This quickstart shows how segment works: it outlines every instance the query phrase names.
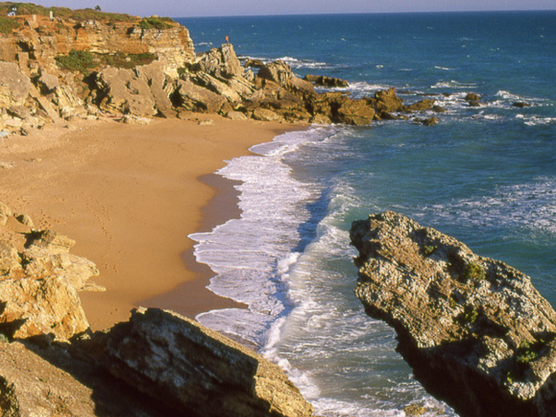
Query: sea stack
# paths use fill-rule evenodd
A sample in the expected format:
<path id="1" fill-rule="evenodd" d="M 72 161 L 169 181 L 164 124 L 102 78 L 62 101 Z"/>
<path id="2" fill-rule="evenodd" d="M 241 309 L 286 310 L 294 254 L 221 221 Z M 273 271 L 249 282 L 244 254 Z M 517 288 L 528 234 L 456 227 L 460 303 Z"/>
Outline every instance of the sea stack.
<path id="1" fill-rule="evenodd" d="M 421 226 L 413 220 L 392 211 L 370 215 L 368 219 L 353 222 L 350 233 L 351 241 L 360 253 L 355 262 L 359 269 L 356 294 L 363 304 L 368 315 L 385 321 L 396 330 L 399 343 L 397 349 L 412 368 L 416 377 L 431 394 L 446 402 L 464 417 L 556 416 L 556 314 L 551 306 L 533 286 L 529 277 L 504 263 L 474 254 L 465 244 L 434 229 Z"/>

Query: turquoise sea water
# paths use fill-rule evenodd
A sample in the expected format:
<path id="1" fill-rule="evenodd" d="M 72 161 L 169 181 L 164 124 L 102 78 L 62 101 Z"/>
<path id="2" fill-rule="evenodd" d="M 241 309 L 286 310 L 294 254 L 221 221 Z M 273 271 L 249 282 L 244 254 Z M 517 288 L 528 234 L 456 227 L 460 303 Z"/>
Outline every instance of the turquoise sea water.
<path id="1" fill-rule="evenodd" d="M 535 286 L 556 306 L 556 102 L 556 12 L 509 12 L 505 13 L 461 13 L 212 18 L 177 19 L 190 30 L 198 52 L 219 46 L 228 34 L 239 56 L 287 61 L 299 77 L 309 73 L 345 78 L 351 86 L 343 90 L 356 97 L 394 86 L 408 104 L 431 95 L 447 112 L 437 115 L 440 124 L 428 128 L 408 121 L 378 122 L 369 127 L 315 126 L 304 132 L 289 133 L 252 149 L 255 155 L 232 160 L 219 174 L 240 181 L 242 219 L 229 222 L 208 233 L 194 235 L 197 259 L 210 265 L 216 274 L 210 287 L 214 292 L 249 304 L 249 310 L 214 311 L 198 316 L 200 321 L 217 329 L 240 335 L 258 345 L 260 352 L 282 366 L 322 416 L 402 416 L 405 405 L 416 403 L 433 409 L 456 415 L 447 406 L 431 398 L 412 377 L 411 370 L 395 351 L 395 332 L 383 323 L 368 318 L 353 293 L 357 272 L 351 261 L 356 252 L 349 245 L 348 232 L 351 222 L 378 211 L 395 210 L 458 238 L 479 254 L 502 260 L 530 275 Z M 482 107 L 469 107 L 463 98 L 470 91 L 482 96 Z M 530 107 L 516 108 L 514 102 L 526 102 Z"/>

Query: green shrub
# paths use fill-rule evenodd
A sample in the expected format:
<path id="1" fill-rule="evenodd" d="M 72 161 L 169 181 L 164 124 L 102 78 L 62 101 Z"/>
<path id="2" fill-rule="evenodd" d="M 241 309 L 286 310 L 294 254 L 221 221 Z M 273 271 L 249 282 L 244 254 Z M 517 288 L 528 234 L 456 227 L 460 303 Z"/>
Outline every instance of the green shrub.
<path id="1" fill-rule="evenodd" d="M 105 55 L 100 57 L 103 66 L 109 65 L 118 68 L 122 68 L 131 69 L 137 66 L 146 65 L 156 60 L 156 55 L 149 52 L 138 54 L 127 54 L 119 52 L 113 55 Z"/>
<path id="2" fill-rule="evenodd" d="M 426 257 L 428 257 L 434 253 L 434 251 L 438 248 L 435 246 L 429 245 L 425 245 L 423 248 L 423 252 Z"/>
<path id="3" fill-rule="evenodd" d="M 8 18 L 4 17 L 0 17 L 0 33 L 6 34 L 10 34 L 13 30 L 19 28 L 20 26 L 19 22 L 15 20 Z"/>
<path id="4" fill-rule="evenodd" d="M 173 20 L 169 18 L 149 17 L 142 19 L 139 24 L 139 27 L 143 29 L 158 29 L 162 30 L 171 28 L 173 26 L 169 23 L 173 21 Z"/>
<path id="5" fill-rule="evenodd" d="M 486 276 L 486 274 L 484 270 L 479 264 L 473 262 L 468 264 L 465 268 L 464 273 L 464 277 L 466 280 L 470 280 L 479 281 L 484 280 Z"/>
<path id="6" fill-rule="evenodd" d="M 470 310 L 470 311 L 465 312 L 463 316 L 463 320 L 467 323 L 475 323 L 479 315 L 478 311 L 474 310 Z"/>
<path id="7" fill-rule="evenodd" d="M 93 54 L 87 51 L 81 51 L 71 50 L 69 54 L 57 57 L 56 56 L 56 60 L 59 66 L 63 69 L 70 71 L 78 71 L 84 74 L 88 73 L 90 69 L 95 67 L 95 64 Z"/>

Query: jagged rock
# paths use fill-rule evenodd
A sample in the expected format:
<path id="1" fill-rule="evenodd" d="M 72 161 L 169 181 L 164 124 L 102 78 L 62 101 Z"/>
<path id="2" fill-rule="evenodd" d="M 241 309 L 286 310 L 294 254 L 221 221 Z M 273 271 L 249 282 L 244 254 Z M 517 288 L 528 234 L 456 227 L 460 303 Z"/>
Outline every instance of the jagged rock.
<path id="1" fill-rule="evenodd" d="M 25 119 L 29 118 L 31 113 L 29 108 L 25 106 L 13 106 L 7 109 L 7 111 L 8 115 L 21 119 Z"/>
<path id="2" fill-rule="evenodd" d="M 34 227 L 34 224 L 30 216 L 26 214 L 17 214 L 13 216 L 22 224 L 29 227 Z"/>
<path id="3" fill-rule="evenodd" d="M 375 111 L 366 100 L 362 99 L 355 100 L 349 99 L 341 104 L 339 108 L 336 111 L 338 122 L 353 125 L 367 125 L 371 123 L 375 115 Z"/>
<path id="4" fill-rule="evenodd" d="M 239 77 L 243 75 L 244 70 L 231 44 L 224 44 L 219 48 L 214 48 L 202 55 L 200 59 L 196 62 L 196 67 L 201 71 L 217 77 L 226 78 Z"/>
<path id="5" fill-rule="evenodd" d="M 256 120 L 263 121 L 283 121 L 284 119 L 282 116 L 271 110 L 263 108 L 256 108 L 253 113 L 252 118 Z"/>
<path id="6" fill-rule="evenodd" d="M 395 88 L 391 88 L 387 90 L 380 90 L 375 93 L 374 98 L 368 100 L 375 109 L 378 114 L 385 112 L 391 113 L 392 112 L 405 111 L 406 109 L 401 98 L 398 97 L 395 92 Z"/>
<path id="7" fill-rule="evenodd" d="M 95 405 L 92 390 L 84 386 L 73 377 L 62 370 L 57 368 L 27 349 L 20 343 L 0 343 L 0 409 L 5 417 L 42 416 L 93 417 L 98 415 L 95 411 Z"/>
<path id="8" fill-rule="evenodd" d="M 251 351 L 194 321 L 171 312 L 154 309 L 140 309 L 133 312 L 129 322 L 119 323 L 104 335 L 94 335 L 102 340 L 98 359 L 114 375 L 143 392 L 179 410 L 179 414 L 193 417 L 224 416 L 258 417 L 263 416 L 311 416 L 313 409 L 302 397 L 280 368 Z"/>
<path id="9" fill-rule="evenodd" d="M 434 99 L 425 99 L 420 101 L 409 106 L 408 105 L 408 110 L 411 111 L 423 111 L 427 110 L 432 109 L 434 103 Z"/>
<path id="10" fill-rule="evenodd" d="M 74 246 L 76 242 L 72 239 L 51 230 L 46 230 L 44 231 L 34 232 L 30 237 L 29 247 L 32 245 L 41 248 L 47 249 L 50 253 L 69 253 L 69 250 Z"/>
<path id="11" fill-rule="evenodd" d="M 254 68 L 261 68 L 263 65 L 264 67 L 264 62 L 262 60 L 258 59 L 245 58 L 244 67 L 247 68 L 249 67 Z"/>
<path id="12" fill-rule="evenodd" d="M 316 93 L 313 85 L 309 82 L 305 81 L 298 77 L 292 75 L 291 84 L 292 84 L 291 89 L 292 92 L 299 95 L 303 97 L 309 98 L 313 97 Z"/>
<path id="13" fill-rule="evenodd" d="M 556 314 L 550 305 L 534 288 L 529 277 L 504 263 L 476 255 L 464 244 L 431 228 L 425 228 L 396 212 L 373 214 L 366 220 L 353 222 L 350 234 L 352 242 L 360 252 L 355 264 L 360 268 L 356 293 L 370 316 L 384 320 L 396 330 L 399 343 L 397 349 L 413 368 L 416 377 L 430 393 L 450 404 L 461 416 L 478 417 L 546 417 L 556 415 Z"/>
<path id="14" fill-rule="evenodd" d="M 284 62 L 280 60 L 273 62 L 269 63 L 260 68 L 257 77 L 258 78 L 271 81 L 275 83 L 281 87 L 287 90 L 291 90 L 292 86 L 292 80 L 293 74 L 291 70 L 291 67 Z"/>
<path id="15" fill-rule="evenodd" d="M 199 73 L 190 79 L 193 83 L 197 85 L 207 89 L 223 97 L 227 100 L 233 102 L 238 102 L 242 100 L 238 92 L 227 84 L 208 74 Z"/>
<path id="16" fill-rule="evenodd" d="M 102 97 L 100 108 L 105 111 L 111 112 L 128 113 L 143 117 L 153 116 L 156 114 L 155 101 L 150 88 L 147 82 L 144 78 L 140 78 L 131 70 L 108 67 L 97 74 L 96 82 L 99 92 Z"/>
<path id="17" fill-rule="evenodd" d="M 349 83 L 345 80 L 338 78 L 325 76 L 321 76 L 308 74 L 302 79 L 312 83 L 318 86 L 331 87 L 348 87 Z"/>
<path id="18" fill-rule="evenodd" d="M 6 241 L 0 241 L 0 275 L 5 275 L 9 274 L 11 270 L 16 269 L 21 267 L 21 259 L 18 252 L 16 247 L 10 242 Z"/>
<path id="19" fill-rule="evenodd" d="M 172 96 L 173 103 L 177 107 L 181 107 L 190 111 L 208 113 L 218 113 L 222 107 L 227 101 L 225 98 L 207 89 L 196 85 L 189 81 L 180 80 L 178 82 L 178 87 Z"/>
<path id="20" fill-rule="evenodd" d="M 332 123 L 330 118 L 329 117 L 322 114 L 317 114 L 313 116 L 312 116 L 310 120 L 311 123 L 316 124 L 328 125 Z"/>
<path id="21" fill-rule="evenodd" d="M 86 282 L 90 277 L 98 275 L 98 271 L 91 261 L 68 253 L 69 249 L 75 242 L 67 237 L 48 231 L 46 232 L 33 232 L 29 237 L 26 247 L 20 256 L 10 242 L 3 242 L 0 261 L 3 276 L 0 280 L 0 332 L 10 337 L 22 339 L 43 334 L 52 334 L 56 340 L 65 341 L 76 334 L 86 331 L 89 327 L 77 293 L 82 290 L 98 290 Z"/>
<path id="22" fill-rule="evenodd" d="M 530 104 L 525 102 L 517 102 L 513 103 L 513 106 L 517 108 L 521 108 L 530 107 Z"/>
<path id="23" fill-rule="evenodd" d="M 27 99 L 33 86 L 28 76 L 25 75 L 21 72 L 16 64 L 12 62 L 4 62 L 0 61 L 0 107 L 24 106 Z"/>
<path id="24" fill-rule="evenodd" d="M 12 210 L 5 204 L 1 202 L 0 203 L 0 225 L 4 225 L 6 224 L 8 219 L 12 214 Z"/>
<path id="25" fill-rule="evenodd" d="M 55 76 L 51 74 L 44 72 L 43 72 L 38 80 L 38 83 L 43 91 L 48 94 L 48 93 L 52 93 L 60 84 L 58 78 Z"/>
<path id="26" fill-rule="evenodd" d="M 174 85 L 174 80 L 165 73 L 165 65 L 161 62 L 153 62 L 152 64 L 137 67 L 135 71 L 138 77 L 144 79 L 150 88 L 155 104 L 155 108 L 157 114 L 167 118 L 171 117 L 175 117 L 175 112 L 172 107 L 172 103 L 169 97 L 173 91 Z"/>

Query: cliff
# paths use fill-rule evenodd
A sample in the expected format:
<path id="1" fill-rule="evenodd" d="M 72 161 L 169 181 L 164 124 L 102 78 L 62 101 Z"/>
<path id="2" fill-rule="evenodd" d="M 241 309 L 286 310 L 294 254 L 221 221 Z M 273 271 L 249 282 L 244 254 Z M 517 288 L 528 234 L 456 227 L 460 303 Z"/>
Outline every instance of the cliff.
<path id="1" fill-rule="evenodd" d="M 407 106 L 395 93 L 394 89 L 377 92 L 374 97 L 354 99 L 341 92 L 317 92 L 311 82 L 296 77 L 289 66 L 282 62 L 251 64 L 256 70 L 242 66 L 235 53 L 232 45 L 226 44 L 197 56 L 187 29 L 168 18 L 144 18 L 99 12 L 90 9 L 74 10 L 59 8 L 45 8 L 26 3 L 18 3 L 16 16 L 5 17 L 12 3 L 0 3 L 0 130 L 24 134 L 52 122 L 66 122 L 81 118 L 93 120 L 104 117 L 116 118 L 123 122 L 148 123 L 151 117 L 173 117 L 188 118 L 192 112 L 212 113 L 235 119 L 271 120 L 303 123 L 367 125 L 374 120 L 406 118 L 405 113 L 432 109 L 433 100 L 429 99 Z M 347 86 L 346 80 L 314 76 L 307 79 L 318 85 L 330 87 Z"/>
<path id="2" fill-rule="evenodd" d="M 370 316 L 385 321 L 394 328 L 398 336 L 398 351 L 413 368 L 415 376 L 429 392 L 451 405 L 460 415 L 472 417 L 556 416 L 556 314 L 550 305 L 534 288 L 529 277 L 504 263 L 477 255 L 462 243 L 431 228 L 423 227 L 408 218 L 393 212 L 370 215 L 368 219 L 354 222 L 350 232 L 352 242 L 360 252 L 355 264 L 360 268 L 358 282 L 355 291 Z"/>

